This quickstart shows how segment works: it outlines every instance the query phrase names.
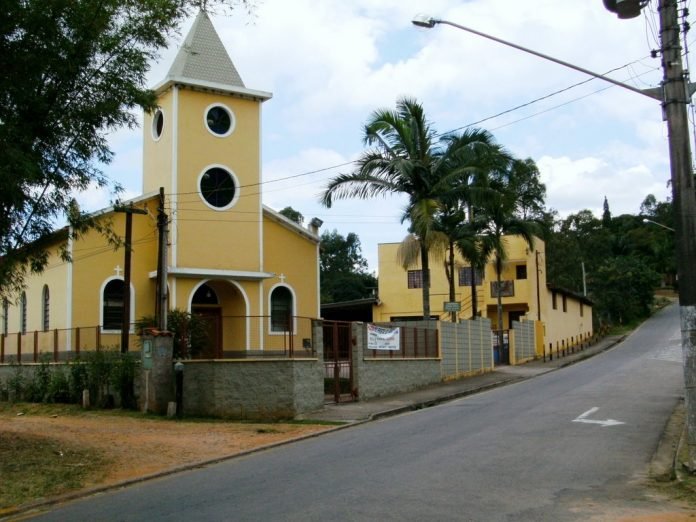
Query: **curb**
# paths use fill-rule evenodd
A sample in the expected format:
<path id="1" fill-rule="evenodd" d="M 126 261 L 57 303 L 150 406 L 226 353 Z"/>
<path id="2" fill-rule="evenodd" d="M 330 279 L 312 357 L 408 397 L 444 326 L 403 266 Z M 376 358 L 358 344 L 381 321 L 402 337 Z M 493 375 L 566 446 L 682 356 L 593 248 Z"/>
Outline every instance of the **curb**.
<path id="1" fill-rule="evenodd" d="M 367 420 L 358 422 L 365 422 L 382 419 L 411 411 L 415 411 L 458 399 L 463 397 L 476 394 L 487 391 L 491 389 L 500 387 L 525 380 L 532 377 L 520 377 L 502 380 L 487 384 L 477 388 L 473 388 L 469 390 L 464 390 L 440 397 L 419 402 L 371 414 Z"/>

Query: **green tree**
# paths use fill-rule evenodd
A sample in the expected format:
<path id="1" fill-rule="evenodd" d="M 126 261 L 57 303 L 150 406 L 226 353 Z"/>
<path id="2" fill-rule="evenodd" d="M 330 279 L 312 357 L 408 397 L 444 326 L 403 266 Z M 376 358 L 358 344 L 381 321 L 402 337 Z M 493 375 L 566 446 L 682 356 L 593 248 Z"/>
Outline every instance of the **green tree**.
<path id="1" fill-rule="evenodd" d="M 65 216 L 78 230 L 90 224 L 72 203 L 73 194 L 94 185 L 107 186 L 110 182 L 99 168 L 99 163 L 108 163 L 113 156 L 106 139 L 107 134 L 122 126 L 134 127 L 138 119 L 132 109 L 139 107 L 151 112 L 155 107 L 155 94 L 145 87 L 146 74 L 151 63 L 187 14 L 196 8 L 231 7 L 240 3 L 251 7 L 247 0 L 161 0 L 151 1 L 121 0 L 8 0 L 3 3 L 0 21 L 0 128 L 0 286 L 4 292 L 22 287 L 27 270 L 41 272 L 47 261 L 46 246 L 56 221 Z"/>
<path id="2" fill-rule="evenodd" d="M 423 318 L 430 319 L 430 295 L 429 250 L 433 228 L 433 218 L 438 206 L 438 187 L 441 182 L 443 165 L 435 139 L 435 133 L 427 119 L 422 106 L 412 98 L 402 98 L 397 102 L 396 111 L 381 109 L 373 112 L 364 129 L 363 140 L 370 148 L 363 152 L 357 162 L 357 168 L 351 173 L 339 175 L 330 181 L 322 197 L 324 206 L 331 207 L 335 199 L 354 198 L 364 199 L 392 194 L 403 194 L 408 200 L 401 222 L 410 221 L 410 231 L 419 238 L 422 281 Z"/>
<path id="3" fill-rule="evenodd" d="M 377 279 L 368 272 L 367 260 L 363 257 L 359 237 L 354 233 L 348 233 L 345 237 L 334 230 L 322 232 L 321 239 L 320 262 L 321 298 L 322 303 L 330 303 L 364 298 L 372 296 L 377 286 Z"/>
<path id="4" fill-rule="evenodd" d="M 607 197 L 605 196 L 604 198 L 603 205 L 602 222 L 603 226 L 607 227 L 611 225 L 612 219 L 612 218 Z"/>
<path id="5" fill-rule="evenodd" d="M 532 251 L 534 248 L 534 237 L 541 234 L 541 228 L 537 222 L 520 217 L 518 211 L 520 204 L 521 193 L 516 188 L 520 185 L 515 179 L 519 172 L 520 162 L 512 162 L 510 168 L 492 173 L 491 186 L 496 191 L 494 197 L 488 198 L 487 202 L 480 209 L 474 220 L 481 236 L 485 237 L 493 252 L 495 265 L 497 288 L 497 322 L 499 347 L 503 345 L 503 314 L 501 288 L 501 279 L 503 264 L 507 257 L 504 239 L 505 235 L 516 235 L 522 237 Z"/>
<path id="6" fill-rule="evenodd" d="M 288 206 L 279 211 L 279 215 L 280 214 L 300 225 L 302 225 L 304 221 L 304 216 L 298 211 L 294 209 L 290 206 Z"/>
<path id="7" fill-rule="evenodd" d="M 469 129 L 460 134 L 448 135 L 443 138 L 446 147 L 442 153 L 447 174 L 444 178 L 445 183 L 439 188 L 441 204 L 436 216 L 434 228 L 443 237 L 439 244 L 447 253 L 445 270 L 449 286 L 449 301 L 455 301 L 455 249 L 465 259 L 469 261 L 472 271 L 471 287 L 472 297 L 472 317 L 477 316 L 477 298 L 474 271 L 483 269 L 492 251 L 490 242 L 477 234 L 477 229 L 469 222 L 476 206 L 485 205 L 495 193 L 489 186 L 489 173 L 506 167 L 512 160 L 511 156 L 497 143 L 489 132 L 481 129 Z"/>
<path id="8" fill-rule="evenodd" d="M 648 316 L 654 295 L 654 289 L 659 281 L 659 275 L 639 258 L 631 256 L 622 256 L 606 259 L 592 276 L 592 297 L 596 305 L 598 315 L 610 323 L 625 323 Z"/>

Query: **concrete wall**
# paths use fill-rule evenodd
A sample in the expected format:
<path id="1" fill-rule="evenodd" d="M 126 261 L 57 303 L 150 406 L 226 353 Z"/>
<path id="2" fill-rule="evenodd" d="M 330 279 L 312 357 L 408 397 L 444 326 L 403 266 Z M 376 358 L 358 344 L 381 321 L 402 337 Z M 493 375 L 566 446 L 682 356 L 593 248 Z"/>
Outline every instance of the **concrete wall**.
<path id="1" fill-rule="evenodd" d="M 459 323 L 439 322 L 440 334 L 439 338 L 442 361 L 441 373 L 443 380 L 458 378 L 464 376 L 477 374 L 493 370 L 493 353 L 491 339 L 491 323 L 489 319 L 479 318 L 474 321 L 467 320 Z"/>
<path id="2" fill-rule="evenodd" d="M 246 419 L 269 419 L 292 418 L 297 414 L 321 409 L 324 401 L 323 380 L 323 365 L 316 359 L 275 359 L 265 360 L 186 361 L 184 372 L 183 415 L 191 415 Z M 20 366 L 0 365 L 0 382 L 5 382 L 20 370 L 26 382 L 31 379 L 38 364 L 24 364 Z M 141 400 L 145 390 L 141 383 L 142 378 L 136 374 L 136 395 Z M 174 400 L 174 380 L 172 376 L 170 400 Z"/>
<path id="3" fill-rule="evenodd" d="M 353 347 L 354 382 L 357 386 L 360 400 L 368 400 L 372 398 L 414 390 L 440 381 L 440 358 L 425 358 L 421 359 L 411 358 L 406 359 L 394 358 L 368 358 L 364 356 L 367 344 L 367 329 L 364 323 L 353 323 L 353 337 L 356 341 Z M 407 326 L 415 326 L 412 322 Z"/>
<path id="4" fill-rule="evenodd" d="M 186 361 L 184 373 L 183 409 L 184 415 L 195 415 L 247 419 L 293 418 L 296 414 L 320 409 L 324 403 L 322 366 L 317 359 L 271 359 L 263 360 Z"/>

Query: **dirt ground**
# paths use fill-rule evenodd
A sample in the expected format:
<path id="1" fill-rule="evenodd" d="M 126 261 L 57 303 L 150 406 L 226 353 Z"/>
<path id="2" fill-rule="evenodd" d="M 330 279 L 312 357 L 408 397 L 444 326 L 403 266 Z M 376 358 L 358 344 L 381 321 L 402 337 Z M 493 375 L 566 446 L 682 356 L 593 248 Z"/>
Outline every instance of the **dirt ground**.
<path id="1" fill-rule="evenodd" d="M 336 426 L 297 424 L 260 424 L 229 422 L 203 422 L 173 421 L 87 413 L 79 416 L 67 415 L 15 415 L 0 414 L 0 423 L 2 431 L 24 434 L 38 434 L 71 444 L 75 443 L 97 449 L 112 463 L 106 473 L 91 483 L 85 484 L 86 488 L 108 485 L 203 461 L 229 456 L 275 443 L 331 429 Z"/>

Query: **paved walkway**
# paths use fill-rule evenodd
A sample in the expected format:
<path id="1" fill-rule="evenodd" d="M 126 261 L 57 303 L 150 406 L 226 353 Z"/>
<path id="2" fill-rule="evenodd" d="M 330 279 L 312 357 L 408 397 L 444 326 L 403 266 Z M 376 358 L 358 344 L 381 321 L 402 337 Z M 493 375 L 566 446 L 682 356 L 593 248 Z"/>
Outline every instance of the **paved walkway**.
<path id="1" fill-rule="evenodd" d="M 298 416 L 299 419 L 313 419 L 327 421 L 357 422 L 376 419 L 430 406 L 489 389 L 536 376 L 580 361 L 612 347 L 623 340 L 625 336 L 607 336 L 592 346 L 581 351 L 561 357 L 554 357 L 553 361 L 536 360 L 519 366 L 499 366 L 493 372 L 433 385 L 415 391 L 388 396 L 367 401 L 348 402 L 337 404 L 326 404 L 323 410 Z"/>

